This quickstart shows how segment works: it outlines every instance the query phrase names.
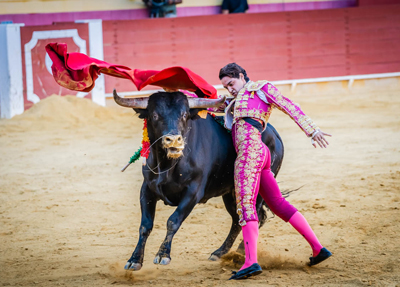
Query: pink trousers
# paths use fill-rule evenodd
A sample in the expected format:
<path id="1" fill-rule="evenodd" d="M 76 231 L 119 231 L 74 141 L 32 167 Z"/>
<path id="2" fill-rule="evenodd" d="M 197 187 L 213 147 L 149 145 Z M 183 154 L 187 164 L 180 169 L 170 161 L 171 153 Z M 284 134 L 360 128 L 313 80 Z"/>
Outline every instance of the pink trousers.
<path id="1" fill-rule="evenodd" d="M 258 218 L 255 206 L 258 193 L 261 195 L 271 210 L 275 214 L 287 223 L 297 210 L 297 209 L 288 202 L 282 195 L 270 167 L 271 163 L 270 152 L 267 146 L 262 142 L 260 132 L 250 124 L 240 119 L 233 127 L 232 132 L 233 140 L 237 154 L 237 158 L 235 162 L 234 174 L 237 211 L 239 218 L 239 223 L 242 227 L 249 221 L 258 221 Z"/>

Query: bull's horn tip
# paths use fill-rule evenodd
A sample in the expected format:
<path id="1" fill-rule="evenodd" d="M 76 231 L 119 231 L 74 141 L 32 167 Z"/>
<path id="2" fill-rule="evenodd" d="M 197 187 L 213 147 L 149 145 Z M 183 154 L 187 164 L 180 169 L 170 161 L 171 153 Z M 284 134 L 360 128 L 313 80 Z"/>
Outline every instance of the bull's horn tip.
<path id="1" fill-rule="evenodd" d="M 116 89 L 114 89 L 113 92 L 113 96 L 115 100 L 120 100 L 121 98 L 117 93 Z"/>

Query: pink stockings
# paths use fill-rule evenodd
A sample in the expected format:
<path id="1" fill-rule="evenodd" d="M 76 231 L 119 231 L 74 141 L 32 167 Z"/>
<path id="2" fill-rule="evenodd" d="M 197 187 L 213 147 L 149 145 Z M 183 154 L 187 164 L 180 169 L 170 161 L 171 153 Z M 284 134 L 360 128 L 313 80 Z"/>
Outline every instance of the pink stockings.
<path id="1" fill-rule="evenodd" d="M 313 257 L 317 256 L 323 247 L 320 243 L 318 239 L 305 218 L 300 212 L 296 212 L 290 219 L 289 222 L 307 241 L 310 245 L 313 251 Z"/>
<path id="2" fill-rule="evenodd" d="M 245 253 L 245 262 L 240 269 L 241 270 L 248 267 L 257 262 L 257 241 L 259 233 L 258 226 L 258 221 L 248 221 L 246 225 L 242 226 L 243 239 L 244 243 Z M 301 213 L 297 211 L 290 219 L 289 222 L 307 241 L 310 245 L 313 251 L 313 257 L 317 256 L 323 247 L 318 240 L 316 236 L 305 218 Z"/>
<path id="3" fill-rule="evenodd" d="M 274 177 L 271 171 L 265 169 L 261 172 L 260 187 L 259 192 L 260 194 L 271 209 L 276 215 L 285 221 L 290 223 L 307 241 L 310 245 L 313 251 L 313 257 L 317 256 L 323 246 L 321 245 L 316 236 L 304 216 L 291 205 L 283 197 L 281 193 Z"/>
<path id="4" fill-rule="evenodd" d="M 258 221 L 250 221 L 244 226 L 242 226 L 242 230 L 245 252 L 245 262 L 243 266 L 239 269 L 241 270 L 245 268 L 249 267 L 253 264 L 258 262 L 257 259 L 257 241 L 259 233 L 258 225 Z"/>

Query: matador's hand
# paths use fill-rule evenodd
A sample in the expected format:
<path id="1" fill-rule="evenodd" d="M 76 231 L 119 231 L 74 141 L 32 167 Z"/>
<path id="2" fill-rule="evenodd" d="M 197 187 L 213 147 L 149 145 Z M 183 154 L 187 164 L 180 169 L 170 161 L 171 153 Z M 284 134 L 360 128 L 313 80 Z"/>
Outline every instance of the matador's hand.
<path id="1" fill-rule="evenodd" d="M 325 137 L 326 136 L 327 136 L 331 137 L 332 135 L 325 133 L 321 131 L 319 131 L 312 137 L 311 141 L 312 145 L 316 148 L 317 148 L 317 143 L 322 148 L 328 148 L 326 147 L 330 144 L 329 143 Z"/>

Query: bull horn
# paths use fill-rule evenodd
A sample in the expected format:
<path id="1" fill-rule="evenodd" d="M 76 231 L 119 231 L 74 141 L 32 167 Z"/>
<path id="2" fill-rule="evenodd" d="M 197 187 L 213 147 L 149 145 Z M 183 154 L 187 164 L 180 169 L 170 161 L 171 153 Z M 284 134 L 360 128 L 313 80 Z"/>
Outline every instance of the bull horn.
<path id="1" fill-rule="evenodd" d="M 225 101 L 226 97 L 224 96 L 220 97 L 222 98 L 217 99 L 213 99 L 197 98 L 189 97 L 187 98 L 189 103 L 189 108 L 197 109 L 216 108 L 222 105 Z"/>
<path id="2" fill-rule="evenodd" d="M 113 93 L 114 99 L 117 104 L 121 106 L 130 108 L 139 109 L 146 109 L 147 107 L 149 98 L 148 97 L 136 98 L 123 98 L 119 97 L 115 89 L 114 88 Z"/>

